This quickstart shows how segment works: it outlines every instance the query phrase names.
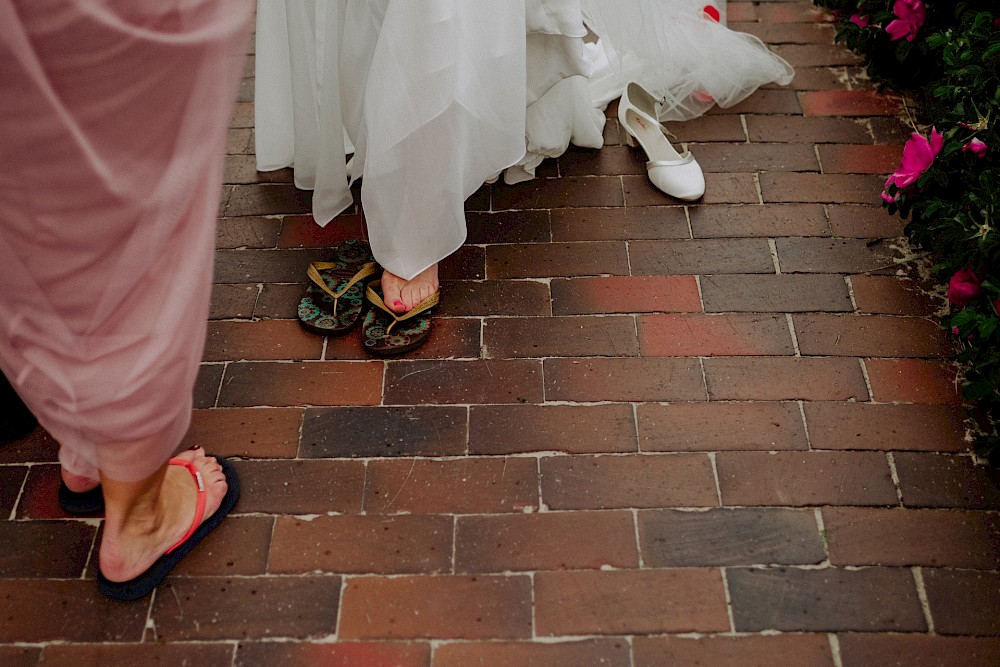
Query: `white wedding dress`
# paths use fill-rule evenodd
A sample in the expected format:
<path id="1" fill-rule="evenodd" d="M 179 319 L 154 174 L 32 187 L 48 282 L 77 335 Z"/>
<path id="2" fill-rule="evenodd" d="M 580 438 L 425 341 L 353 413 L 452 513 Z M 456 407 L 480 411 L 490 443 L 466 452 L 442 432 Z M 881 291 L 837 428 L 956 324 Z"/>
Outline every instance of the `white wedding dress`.
<path id="1" fill-rule="evenodd" d="M 725 2 L 710 0 L 721 23 L 706 14 L 706 0 L 258 0 L 256 62 L 256 152 L 259 171 L 294 166 L 296 187 L 313 190 L 313 216 L 323 226 L 352 204 L 349 181 L 363 177 L 362 202 L 373 252 L 382 266 L 407 280 L 455 251 L 465 240 L 464 200 L 486 182 L 502 174 L 509 184 L 530 178 L 543 158 L 560 156 L 570 144 L 598 149 L 603 143 L 604 107 L 621 93 L 627 81 L 635 81 L 664 99 L 660 120 L 687 120 L 717 104 L 730 107 L 767 82 L 789 83 L 793 70 L 754 37 L 725 28 Z M 350 178 L 344 157 L 354 153 Z"/>

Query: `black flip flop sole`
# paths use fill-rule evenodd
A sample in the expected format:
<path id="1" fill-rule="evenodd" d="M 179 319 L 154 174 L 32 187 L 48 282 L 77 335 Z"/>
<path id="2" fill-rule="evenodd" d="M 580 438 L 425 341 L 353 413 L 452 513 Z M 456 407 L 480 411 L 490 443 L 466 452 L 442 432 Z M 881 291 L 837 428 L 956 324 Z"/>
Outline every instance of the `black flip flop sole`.
<path id="1" fill-rule="evenodd" d="M 60 482 L 60 486 L 58 490 L 58 502 L 62 510 L 68 514 L 75 515 L 91 515 L 101 513 L 104 509 L 104 497 L 100 486 L 85 492 L 75 492 L 70 490 L 64 482 Z"/>
<path id="2" fill-rule="evenodd" d="M 215 457 L 223 470 L 228 486 L 227 491 L 218 509 L 197 528 L 191 537 L 169 554 L 164 554 L 146 571 L 133 579 L 123 582 L 113 582 L 107 579 L 98 571 L 97 580 L 99 590 L 109 598 L 121 601 L 131 601 L 139 599 L 151 593 L 168 575 L 176 565 L 210 533 L 215 529 L 234 507 L 240 495 L 239 479 L 234 467 L 223 457 Z"/>

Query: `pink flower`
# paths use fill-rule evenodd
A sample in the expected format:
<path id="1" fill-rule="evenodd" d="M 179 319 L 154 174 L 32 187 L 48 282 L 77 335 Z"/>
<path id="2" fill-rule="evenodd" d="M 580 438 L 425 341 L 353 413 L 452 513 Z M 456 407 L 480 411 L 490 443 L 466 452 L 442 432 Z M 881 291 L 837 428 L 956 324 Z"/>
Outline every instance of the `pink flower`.
<path id="1" fill-rule="evenodd" d="M 887 25 L 885 29 L 890 35 L 893 41 L 905 38 L 908 41 L 912 42 L 925 21 L 926 13 L 922 0 L 897 0 L 893 6 L 893 12 L 898 18 Z"/>
<path id="2" fill-rule="evenodd" d="M 982 281 L 980 277 L 968 267 L 957 271 L 950 280 L 947 293 L 947 297 L 951 303 L 959 307 L 966 307 L 977 296 L 983 292 Z"/>
<path id="3" fill-rule="evenodd" d="M 914 184 L 931 164 L 944 145 L 944 138 L 936 129 L 932 128 L 930 141 L 917 133 L 913 133 L 903 149 L 901 164 L 887 180 L 885 186 L 895 184 L 897 188 L 902 189 Z M 886 201 L 896 201 L 883 191 L 882 198 Z"/>
<path id="4" fill-rule="evenodd" d="M 968 143 L 963 146 L 962 151 L 965 152 L 972 152 L 976 157 L 980 158 L 984 156 L 988 147 L 986 143 L 977 138 L 973 138 Z"/>
<path id="5" fill-rule="evenodd" d="M 862 28 L 868 27 L 870 23 L 869 17 L 860 15 L 858 12 L 850 17 L 850 22 L 851 22 Z"/>

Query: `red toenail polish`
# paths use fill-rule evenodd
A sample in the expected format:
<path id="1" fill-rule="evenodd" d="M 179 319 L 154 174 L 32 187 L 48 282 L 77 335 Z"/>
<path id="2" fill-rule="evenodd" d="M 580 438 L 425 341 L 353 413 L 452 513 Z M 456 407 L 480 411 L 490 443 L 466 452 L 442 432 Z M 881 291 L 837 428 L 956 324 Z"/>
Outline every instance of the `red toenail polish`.
<path id="1" fill-rule="evenodd" d="M 398 306 L 403 306 L 404 304 L 400 300 L 396 300 L 393 305 Z"/>

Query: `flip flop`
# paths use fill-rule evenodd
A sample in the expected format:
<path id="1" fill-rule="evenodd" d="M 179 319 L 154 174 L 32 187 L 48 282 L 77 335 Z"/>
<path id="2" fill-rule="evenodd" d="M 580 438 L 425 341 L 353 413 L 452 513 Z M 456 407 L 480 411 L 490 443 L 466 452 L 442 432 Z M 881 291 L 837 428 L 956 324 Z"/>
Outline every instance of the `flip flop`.
<path id="1" fill-rule="evenodd" d="M 349 240 L 336 247 L 332 261 L 311 263 L 306 273 L 311 282 L 298 305 L 298 318 L 302 326 L 309 331 L 321 335 L 341 335 L 346 333 L 359 322 L 365 305 L 364 292 L 365 281 L 377 272 L 377 267 L 369 245 L 363 241 Z"/>
<path id="2" fill-rule="evenodd" d="M 198 497 L 195 516 L 189 531 L 148 569 L 133 579 L 123 582 L 113 582 L 107 579 L 98 571 L 97 579 L 99 590 L 108 597 L 120 601 L 130 601 L 139 599 L 152 592 L 181 560 L 188 553 L 203 539 L 218 526 L 234 507 L 240 495 L 239 482 L 235 469 L 227 460 L 221 457 L 215 457 L 222 469 L 228 484 L 227 491 L 218 509 L 209 517 L 203 521 L 207 492 L 204 486 L 201 473 L 193 463 L 185 460 L 174 458 L 168 462 L 172 465 L 181 465 L 188 469 L 198 488 Z"/>
<path id="3" fill-rule="evenodd" d="M 388 356 L 399 354 L 418 348 L 429 339 L 431 323 L 430 311 L 439 301 L 439 292 L 434 293 L 405 313 L 400 315 L 390 310 L 385 304 L 380 293 L 380 279 L 370 282 L 366 290 L 367 299 L 375 307 L 366 314 L 362 326 L 362 335 L 364 347 L 367 351 L 377 355 Z"/>
<path id="4" fill-rule="evenodd" d="M 83 492 L 75 492 L 71 490 L 61 480 L 58 492 L 58 502 L 62 510 L 68 514 L 77 515 L 91 515 L 101 513 L 104 509 L 104 499 L 100 485 L 90 490 Z"/>

